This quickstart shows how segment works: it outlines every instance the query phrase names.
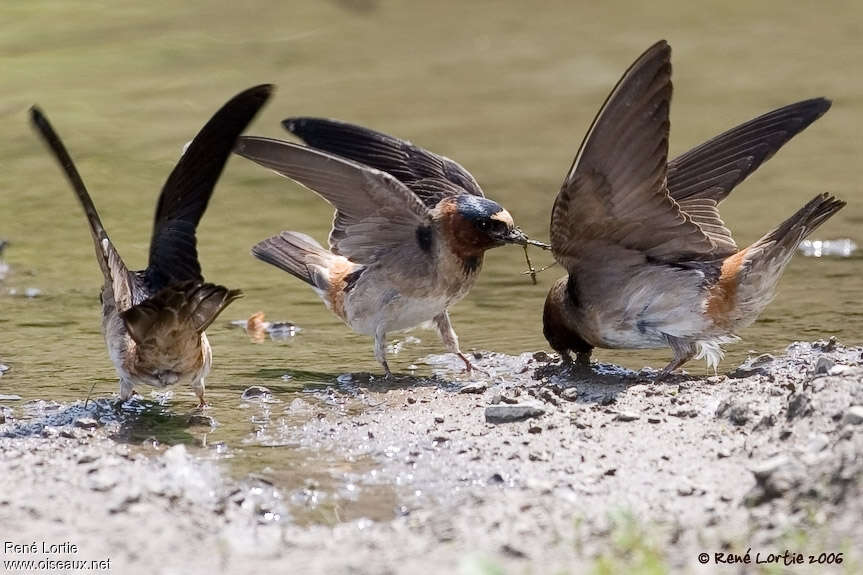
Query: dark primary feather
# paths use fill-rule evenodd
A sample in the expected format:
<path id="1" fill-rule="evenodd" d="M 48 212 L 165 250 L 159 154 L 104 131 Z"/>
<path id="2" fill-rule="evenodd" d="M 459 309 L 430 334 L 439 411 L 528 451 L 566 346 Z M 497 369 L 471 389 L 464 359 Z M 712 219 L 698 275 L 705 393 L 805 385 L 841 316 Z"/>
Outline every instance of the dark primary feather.
<path id="1" fill-rule="evenodd" d="M 114 301 L 119 311 L 124 311 L 133 305 L 135 298 L 134 290 L 136 283 L 119 254 L 111 243 L 84 183 L 75 165 L 58 134 L 54 130 L 47 118 L 37 106 L 30 109 L 32 123 L 55 156 L 73 188 L 88 220 L 98 262 L 106 282 L 111 285 Z"/>
<path id="2" fill-rule="evenodd" d="M 554 257 L 570 270 L 601 245 L 614 245 L 640 253 L 655 261 L 673 263 L 682 258 L 689 260 L 717 259 L 737 251 L 714 206 L 703 201 L 690 216 L 669 196 L 666 185 L 670 101 L 672 96 L 670 47 L 662 40 L 651 47 L 634 62 L 611 92 L 588 132 L 553 207 L 550 234 Z M 701 228 L 700 224 L 717 227 L 717 234 Z"/>
<path id="3" fill-rule="evenodd" d="M 196 229 L 238 136 L 242 133 L 268 99 L 274 88 L 270 85 L 260 85 L 240 93 L 225 104 L 207 123 L 192 141 L 165 183 L 157 205 L 150 249 L 149 265 L 145 273 L 149 286 L 155 291 L 173 283 L 191 280 L 202 281 L 196 248 Z"/>
<path id="4" fill-rule="evenodd" d="M 831 102 L 823 97 L 799 102 L 774 110 L 738 126 L 715 137 L 670 161 L 668 165 L 668 189 L 671 196 L 679 202 L 692 198 L 707 198 L 719 203 L 740 183 L 779 150 L 782 146 L 829 110 Z"/>
<path id="5" fill-rule="evenodd" d="M 442 198 L 465 193 L 483 197 L 483 192 L 471 174 L 456 162 L 414 145 L 410 142 L 360 126 L 322 118 L 297 117 L 283 120 L 284 128 L 301 139 L 308 145 L 352 160 L 388 173 L 409 187 L 429 208 L 433 208 Z"/>

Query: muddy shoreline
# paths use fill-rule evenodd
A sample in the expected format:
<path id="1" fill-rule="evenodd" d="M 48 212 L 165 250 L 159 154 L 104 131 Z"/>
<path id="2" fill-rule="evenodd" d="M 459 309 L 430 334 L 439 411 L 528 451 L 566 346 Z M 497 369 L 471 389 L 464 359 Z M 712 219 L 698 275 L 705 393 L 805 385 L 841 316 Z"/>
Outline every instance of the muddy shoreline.
<path id="1" fill-rule="evenodd" d="M 448 355 L 427 357 L 438 373 L 434 378 L 384 382 L 359 374 L 340 376 L 334 386 L 288 403 L 275 396 L 249 394 L 255 441 L 328 455 L 339 489 L 310 480 L 299 486 L 286 486 L 272 467 L 236 479 L 219 467 L 219 445 L 203 448 L 128 441 L 122 431 L 130 416 L 117 411 L 109 400 L 70 404 L 0 400 L 0 511 L 5 539 L 16 545 L 38 543 L 38 554 L 5 552 L 2 559 L 111 560 L 111 571 L 126 573 L 255 573 L 287 568 L 299 573 L 571 573 L 592 572 L 760 573 L 771 565 L 755 565 L 756 554 L 801 553 L 805 563 L 783 568 L 795 573 L 855 573 L 863 571 L 863 377 L 863 349 L 823 341 L 792 344 L 782 356 L 754 356 L 728 374 L 701 378 L 682 375 L 653 385 L 649 369 L 638 373 L 599 364 L 593 375 L 566 372 L 545 352 L 515 356 L 485 353 L 476 362 L 493 375 L 469 382 Z M 355 503 L 326 521 L 308 521 L 308 510 L 353 498 Z M 386 491 L 385 504 L 363 509 L 363 493 Z M 76 545 L 77 553 L 41 553 L 41 543 Z M 749 552 L 751 564 L 717 564 L 717 559 Z M 205 417 L 189 420 L 190 427 L 210 424 Z M 706 566 L 699 562 L 700 553 L 710 554 Z"/>

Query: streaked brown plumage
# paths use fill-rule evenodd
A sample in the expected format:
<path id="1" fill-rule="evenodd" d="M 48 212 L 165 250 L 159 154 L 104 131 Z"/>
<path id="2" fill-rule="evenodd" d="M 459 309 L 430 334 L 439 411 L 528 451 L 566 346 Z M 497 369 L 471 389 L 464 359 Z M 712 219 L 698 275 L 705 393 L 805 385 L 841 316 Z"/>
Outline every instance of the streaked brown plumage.
<path id="1" fill-rule="evenodd" d="M 669 107 L 672 94 L 670 48 L 664 40 L 651 47 L 629 68 L 609 96 L 589 130 L 553 206 L 550 231 L 553 255 L 569 272 L 550 289 L 544 309 L 544 333 L 551 346 L 568 361 L 570 350 L 577 353 L 579 363 L 587 365 L 593 347 L 629 349 L 671 347 L 675 358 L 658 374 L 660 379 L 695 356 L 704 357 L 714 369 L 723 355 L 720 345 L 737 339 L 733 332 L 752 323 L 772 298 L 775 286 L 800 241 L 846 204 L 827 194 L 819 194 L 785 222 L 751 246 L 739 251 L 716 208 L 730 191 L 789 140 L 828 110 L 831 102 L 822 98 L 800 102 L 775 110 L 739 126 L 668 162 Z"/>
<path id="2" fill-rule="evenodd" d="M 140 271 L 130 271 L 109 239 L 87 190 L 65 147 L 41 111 L 35 107 L 31 110 L 32 121 L 64 170 L 87 216 L 98 262 L 103 273 L 104 285 L 101 292 L 103 329 L 110 357 L 120 378 L 120 398 L 126 401 L 132 394 L 135 383 L 162 387 L 176 383 L 189 382 L 203 407 L 205 381 L 211 365 L 211 349 L 204 331 L 230 303 L 241 295 L 240 291 L 204 282 L 197 256 L 195 232 L 235 141 L 270 96 L 273 87 L 264 84 L 244 91 L 225 104 L 210 120 L 189 145 L 163 187 L 157 206 L 147 268 Z"/>
<path id="3" fill-rule="evenodd" d="M 298 182 L 319 194 L 337 208 L 327 250 L 307 235 L 287 231 L 254 245 L 253 255 L 309 283 L 328 307 L 356 332 L 375 337 L 375 356 L 389 376 L 390 370 L 386 358 L 386 334 L 433 320 L 447 350 L 460 356 L 469 371 L 473 365 L 460 350 L 458 340 L 449 320 L 448 308 L 467 294 L 478 274 L 486 250 L 508 243 L 524 244 L 528 239 L 516 228 L 510 215 L 498 204 L 485 198 L 472 176 L 457 163 L 398 139 L 365 128 L 328 120 L 307 118 L 287 121 L 290 129 L 323 151 L 277 140 L 248 137 L 239 138 L 237 153 Z"/>

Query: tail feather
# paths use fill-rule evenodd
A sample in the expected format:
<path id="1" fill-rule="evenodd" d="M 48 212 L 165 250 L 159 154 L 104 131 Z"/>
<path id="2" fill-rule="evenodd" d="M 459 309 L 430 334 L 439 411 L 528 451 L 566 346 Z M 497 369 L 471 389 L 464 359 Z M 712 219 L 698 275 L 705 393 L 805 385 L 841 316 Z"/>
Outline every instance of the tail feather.
<path id="1" fill-rule="evenodd" d="M 241 290 L 230 290 L 224 286 L 190 281 L 170 286 L 161 290 L 154 296 L 122 313 L 121 316 L 131 337 L 140 344 L 156 338 L 166 338 L 166 334 L 175 337 L 203 333 L 230 303 L 242 296 Z"/>
<path id="2" fill-rule="evenodd" d="M 844 201 L 839 200 L 831 195 L 825 193 L 817 196 L 775 229 L 731 259 L 730 272 L 736 268 L 732 261 L 740 261 L 740 271 L 735 275 L 736 283 L 732 291 L 736 299 L 734 324 L 740 328 L 752 323 L 773 298 L 776 286 L 786 266 L 794 254 L 799 243 L 845 205 Z"/>
<path id="3" fill-rule="evenodd" d="M 308 235 L 297 232 L 285 231 L 280 234 L 261 241 L 252 248 L 251 252 L 253 256 L 280 269 L 289 273 L 318 289 L 327 292 L 330 288 L 330 281 L 326 271 L 330 263 L 335 256 L 324 248 L 315 240 Z"/>
<path id="4" fill-rule="evenodd" d="M 830 194 L 822 193 L 811 200 L 794 214 L 775 229 L 753 244 L 750 250 L 758 249 L 763 250 L 770 255 L 779 255 L 788 252 L 789 258 L 800 242 L 804 239 L 828 219 L 845 206 L 846 202 L 838 199 Z"/>

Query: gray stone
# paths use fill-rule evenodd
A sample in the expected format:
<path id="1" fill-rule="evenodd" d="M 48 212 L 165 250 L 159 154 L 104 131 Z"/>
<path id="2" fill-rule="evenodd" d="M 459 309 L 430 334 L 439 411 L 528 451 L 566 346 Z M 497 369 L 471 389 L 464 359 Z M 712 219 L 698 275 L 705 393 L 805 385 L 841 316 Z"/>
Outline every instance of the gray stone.
<path id="1" fill-rule="evenodd" d="M 798 417 L 802 417 L 810 414 L 812 410 L 810 397 L 808 393 L 804 392 L 793 393 L 789 400 L 789 402 L 786 415 L 787 419 L 791 420 Z"/>
<path id="2" fill-rule="evenodd" d="M 848 424 L 855 425 L 859 425 L 863 424 L 863 406 L 859 405 L 855 405 L 850 407 L 846 412 L 843 417 L 843 423 Z"/>
<path id="3" fill-rule="evenodd" d="M 635 421 L 640 419 L 640 415 L 630 412 L 620 412 L 614 417 L 615 421 L 628 422 Z"/>
<path id="4" fill-rule="evenodd" d="M 516 404 L 512 405 L 494 405 L 490 406 L 485 409 L 485 418 L 488 423 L 504 423 L 515 422 L 540 416 L 546 413 L 544 408 L 538 405 L 526 404 Z"/>
<path id="5" fill-rule="evenodd" d="M 578 397 L 578 390 L 574 387 L 570 387 L 563 390 L 560 395 L 564 400 L 569 401 L 576 401 Z"/>
<path id="6" fill-rule="evenodd" d="M 735 425 L 741 426 L 747 423 L 749 419 L 749 406 L 741 400 L 723 400 L 717 408 L 716 413 L 717 417 L 725 417 Z"/>
<path id="7" fill-rule="evenodd" d="M 79 418 L 74 422 L 75 427 L 82 429 L 90 430 L 98 428 L 100 425 L 98 421 L 92 418 Z"/>
<path id="8" fill-rule="evenodd" d="M 250 400 L 263 399 L 269 397 L 272 395 L 271 391 L 267 388 L 263 386 L 259 386 L 255 385 L 247 388 L 243 393 L 241 397 L 244 400 Z"/>
<path id="9" fill-rule="evenodd" d="M 485 392 L 488 388 L 488 384 L 483 382 L 472 382 L 467 384 L 459 389 L 459 393 L 470 394 L 481 394 Z"/>
<path id="10" fill-rule="evenodd" d="M 831 368 L 835 367 L 835 361 L 828 357 L 824 356 L 820 356 L 817 361 L 815 367 L 815 374 L 828 374 Z"/>

